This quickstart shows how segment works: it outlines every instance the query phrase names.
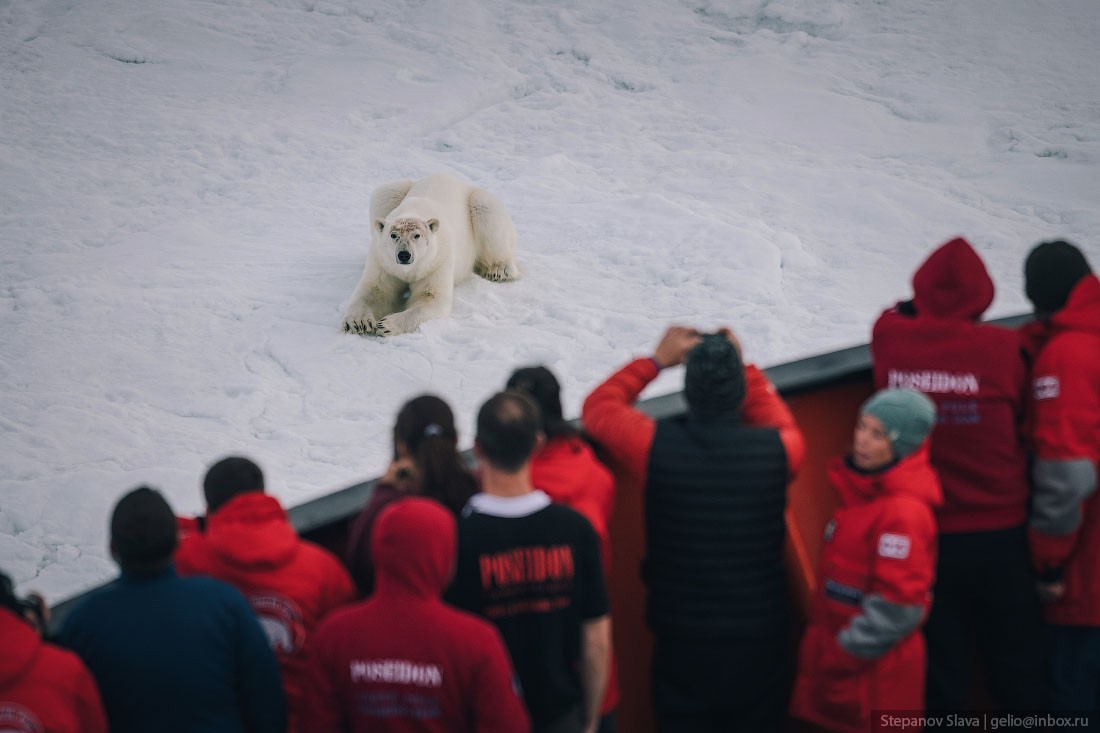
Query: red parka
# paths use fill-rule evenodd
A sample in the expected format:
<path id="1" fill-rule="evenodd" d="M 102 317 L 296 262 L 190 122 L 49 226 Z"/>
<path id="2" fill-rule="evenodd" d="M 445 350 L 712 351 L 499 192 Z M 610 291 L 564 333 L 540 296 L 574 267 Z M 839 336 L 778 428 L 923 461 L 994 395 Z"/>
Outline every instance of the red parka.
<path id="1" fill-rule="evenodd" d="M 610 550 L 609 527 L 614 504 L 614 477 L 610 471 L 597 457 L 589 445 L 580 436 L 568 435 L 554 438 L 548 441 L 541 451 L 534 456 L 531 463 L 531 477 L 533 485 L 547 493 L 554 502 L 565 504 L 585 517 L 590 523 L 600 539 L 605 572 L 610 569 Z"/>
<path id="2" fill-rule="evenodd" d="M 0 730 L 18 733 L 107 733 L 108 727 L 100 696 L 91 673 L 76 654 L 44 642 L 30 625 L 6 608 L 0 608 Z"/>
<path id="3" fill-rule="evenodd" d="M 614 503 L 614 477 L 610 470 L 598 459 L 589 445 L 579 435 L 566 435 L 550 439 L 539 453 L 534 456 L 531 463 L 532 484 L 546 493 L 553 502 L 564 504 L 586 518 L 592 526 L 599 538 L 603 571 L 608 583 L 611 575 L 611 546 L 609 529 Z M 613 654 L 609 679 L 601 714 L 606 714 L 614 710 L 620 699 L 617 665 Z"/>
<path id="4" fill-rule="evenodd" d="M 1066 589 L 1063 599 L 1046 607 L 1047 620 L 1055 624 L 1100 626 L 1100 504 L 1096 499 L 1097 477 L 1100 464 L 1100 279 L 1091 274 L 1076 285 L 1064 307 L 1053 315 L 1044 329 L 1040 323 L 1031 329 L 1041 345 L 1033 368 L 1032 390 L 1034 499 L 1030 524 L 1030 542 L 1036 569 L 1047 579 L 1065 578 Z"/>
<path id="5" fill-rule="evenodd" d="M 942 481 L 944 504 L 936 513 L 940 531 L 948 533 L 991 531 L 1024 526 L 1028 515 L 1029 485 L 1023 418 L 1027 388 L 1027 367 L 1019 333 L 979 320 L 994 298 L 994 286 L 980 257 L 964 239 L 955 238 L 934 251 L 913 276 L 913 304 L 902 303 L 882 313 L 873 329 L 871 344 L 875 388 L 901 387 L 919 390 L 935 401 L 938 418 L 931 443 L 931 461 Z"/>
<path id="6" fill-rule="evenodd" d="M 860 473 L 843 458 L 832 459 L 827 474 L 838 495 L 839 505 L 826 529 L 817 594 L 800 648 L 797 678 L 791 708 L 792 715 L 833 730 L 853 733 L 871 730 L 871 711 L 922 711 L 924 706 L 925 648 L 919 629 L 930 606 L 936 556 L 936 527 L 933 510 L 942 500 L 940 484 L 928 462 L 927 442 L 918 452 L 877 473 Z"/>
<path id="7" fill-rule="evenodd" d="M 207 517 L 204 530 L 184 532 L 175 556 L 176 567 L 180 575 L 206 575 L 230 583 L 244 594 L 260 621 L 279 660 L 287 702 L 290 733 L 307 730 L 300 717 L 304 663 L 302 649 L 306 639 L 321 618 L 334 609 L 355 600 L 356 592 L 349 574 L 335 556 L 319 546 L 301 539 L 289 521 L 286 512 L 275 497 L 255 490 L 236 496 Z M 182 526 L 195 526 L 185 521 Z"/>
<path id="8" fill-rule="evenodd" d="M 370 537 L 375 574 L 375 592 L 366 600 L 335 612 L 320 624 L 307 646 L 310 676 L 305 699 L 310 733 L 524 733 L 530 730 L 529 719 L 516 690 L 511 662 L 500 634 L 489 621 L 447 605 L 440 599 L 453 574 L 457 549 L 455 520 L 444 506 L 427 498 L 413 497 L 391 503 L 379 515 Z"/>

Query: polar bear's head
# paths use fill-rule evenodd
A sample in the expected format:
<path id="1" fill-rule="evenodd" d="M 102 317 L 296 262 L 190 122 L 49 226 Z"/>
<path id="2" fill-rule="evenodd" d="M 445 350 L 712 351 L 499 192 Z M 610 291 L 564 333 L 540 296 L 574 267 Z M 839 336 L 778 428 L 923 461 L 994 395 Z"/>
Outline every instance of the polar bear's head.
<path id="1" fill-rule="evenodd" d="M 416 217 L 405 216 L 391 220 L 376 219 L 374 223 L 384 265 L 388 271 L 392 272 L 396 269 L 412 268 L 430 261 L 435 256 L 434 235 L 439 229 L 439 221 L 435 217 L 426 220 Z"/>

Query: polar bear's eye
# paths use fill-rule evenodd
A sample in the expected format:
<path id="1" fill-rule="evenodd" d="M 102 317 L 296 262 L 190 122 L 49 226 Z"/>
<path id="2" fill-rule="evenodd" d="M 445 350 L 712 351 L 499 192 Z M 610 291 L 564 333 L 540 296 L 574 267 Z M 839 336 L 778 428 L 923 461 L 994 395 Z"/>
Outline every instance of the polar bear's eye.
<path id="1" fill-rule="evenodd" d="M 398 237 L 396 233 L 392 233 L 391 231 L 391 239 L 396 240 Z"/>
<path id="2" fill-rule="evenodd" d="M 418 241 L 421 237 L 422 236 L 418 233 L 414 235 L 414 239 Z"/>

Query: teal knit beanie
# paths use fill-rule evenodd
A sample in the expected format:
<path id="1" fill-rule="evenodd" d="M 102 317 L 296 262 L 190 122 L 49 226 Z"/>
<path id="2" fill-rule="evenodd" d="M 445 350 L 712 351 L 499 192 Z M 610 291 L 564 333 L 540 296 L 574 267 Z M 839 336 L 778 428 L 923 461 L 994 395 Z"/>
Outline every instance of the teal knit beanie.
<path id="1" fill-rule="evenodd" d="M 885 389 L 876 393 L 861 406 L 860 413 L 873 415 L 882 422 L 888 433 L 895 457 L 901 459 L 915 452 L 928 436 L 935 424 L 936 418 L 936 409 L 934 403 L 922 393 L 911 389 Z"/>

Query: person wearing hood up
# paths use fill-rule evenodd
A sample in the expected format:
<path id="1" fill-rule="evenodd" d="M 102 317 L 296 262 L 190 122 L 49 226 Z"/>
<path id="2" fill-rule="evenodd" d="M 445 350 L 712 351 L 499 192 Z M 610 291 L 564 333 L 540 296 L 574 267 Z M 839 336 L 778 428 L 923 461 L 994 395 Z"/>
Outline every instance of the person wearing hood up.
<path id="1" fill-rule="evenodd" d="M 928 648 L 927 707 L 929 711 L 964 711 L 973 707 L 975 647 L 995 706 L 1003 710 L 1038 710 L 1047 707 L 1049 686 L 1041 613 L 1028 554 L 1026 526 L 1030 493 L 1024 420 L 1028 374 L 1025 353 L 1018 332 L 979 320 L 994 299 L 994 285 L 980 256 L 964 238 L 954 238 L 936 249 L 912 275 L 913 298 L 883 312 L 873 327 L 871 346 L 875 388 L 906 387 L 920 390 L 935 402 L 939 418 L 931 440 L 930 459 L 942 482 L 945 503 L 935 512 L 940 534 L 933 605 L 924 632 Z"/>
<path id="2" fill-rule="evenodd" d="M 334 609 L 355 600 L 356 592 L 350 575 L 335 556 L 323 548 L 299 537 L 278 499 L 265 493 L 262 469 L 245 457 L 227 457 L 215 463 L 206 473 L 203 485 L 207 509 L 205 517 L 180 520 L 181 540 L 174 559 L 180 576 L 204 575 L 227 582 L 242 592 L 257 616 L 278 659 L 286 698 L 290 733 L 306 733 L 298 714 L 302 696 L 303 644 L 319 620 Z"/>
<path id="3" fill-rule="evenodd" d="M 919 630 L 930 604 L 936 553 L 936 527 L 933 509 L 942 502 L 940 482 L 928 459 L 927 437 L 936 421 L 935 404 L 921 393 L 907 388 L 878 391 L 862 405 L 854 433 L 852 454 L 830 460 L 826 471 L 840 503 L 825 530 L 817 592 L 800 648 L 791 715 L 834 731 L 857 733 L 874 729 L 873 711 L 905 711 L 907 715 L 919 715 L 924 708 L 925 644 Z"/>
<path id="4" fill-rule="evenodd" d="M 1037 351 L 1032 372 L 1031 402 L 1034 498 L 1029 526 L 1032 559 L 1039 574 L 1039 589 L 1051 629 L 1054 678 L 1053 705 L 1057 710 L 1096 710 L 1100 705 L 1100 504 L 1096 499 L 1098 468 L 1100 464 L 1100 282 L 1078 247 L 1061 240 L 1041 243 L 1030 252 L 1025 263 L 1025 293 L 1035 308 L 1037 321 L 1024 328 Z"/>
<path id="5" fill-rule="evenodd" d="M 366 600 L 337 611 L 320 623 L 307 645 L 309 683 L 306 688 L 304 718 L 310 733 L 528 733 L 530 727 L 527 713 L 518 694 L 511 662 L 500 634 L 490 622 L 446 604 L 440 599 L 454 572 L 456 553 L 456 521 L 450 512 L 434 499 L 411 497 L 390 504 L 379 513 L 371 534 L 371 551 L 375 574 L 374 593 Z"/>
<path id="6" fill-rule="evenodd" d="M 28 615 L 28 610 L 35 611 L 33 603 L 16 597 L 10 577 L 0 572 L 0 664 L 0 731 L 47 731 L 51 733 L 108 733 L 107 720 L 95 681 L 88 669 L 76 654 L 43 641 Z"/>

